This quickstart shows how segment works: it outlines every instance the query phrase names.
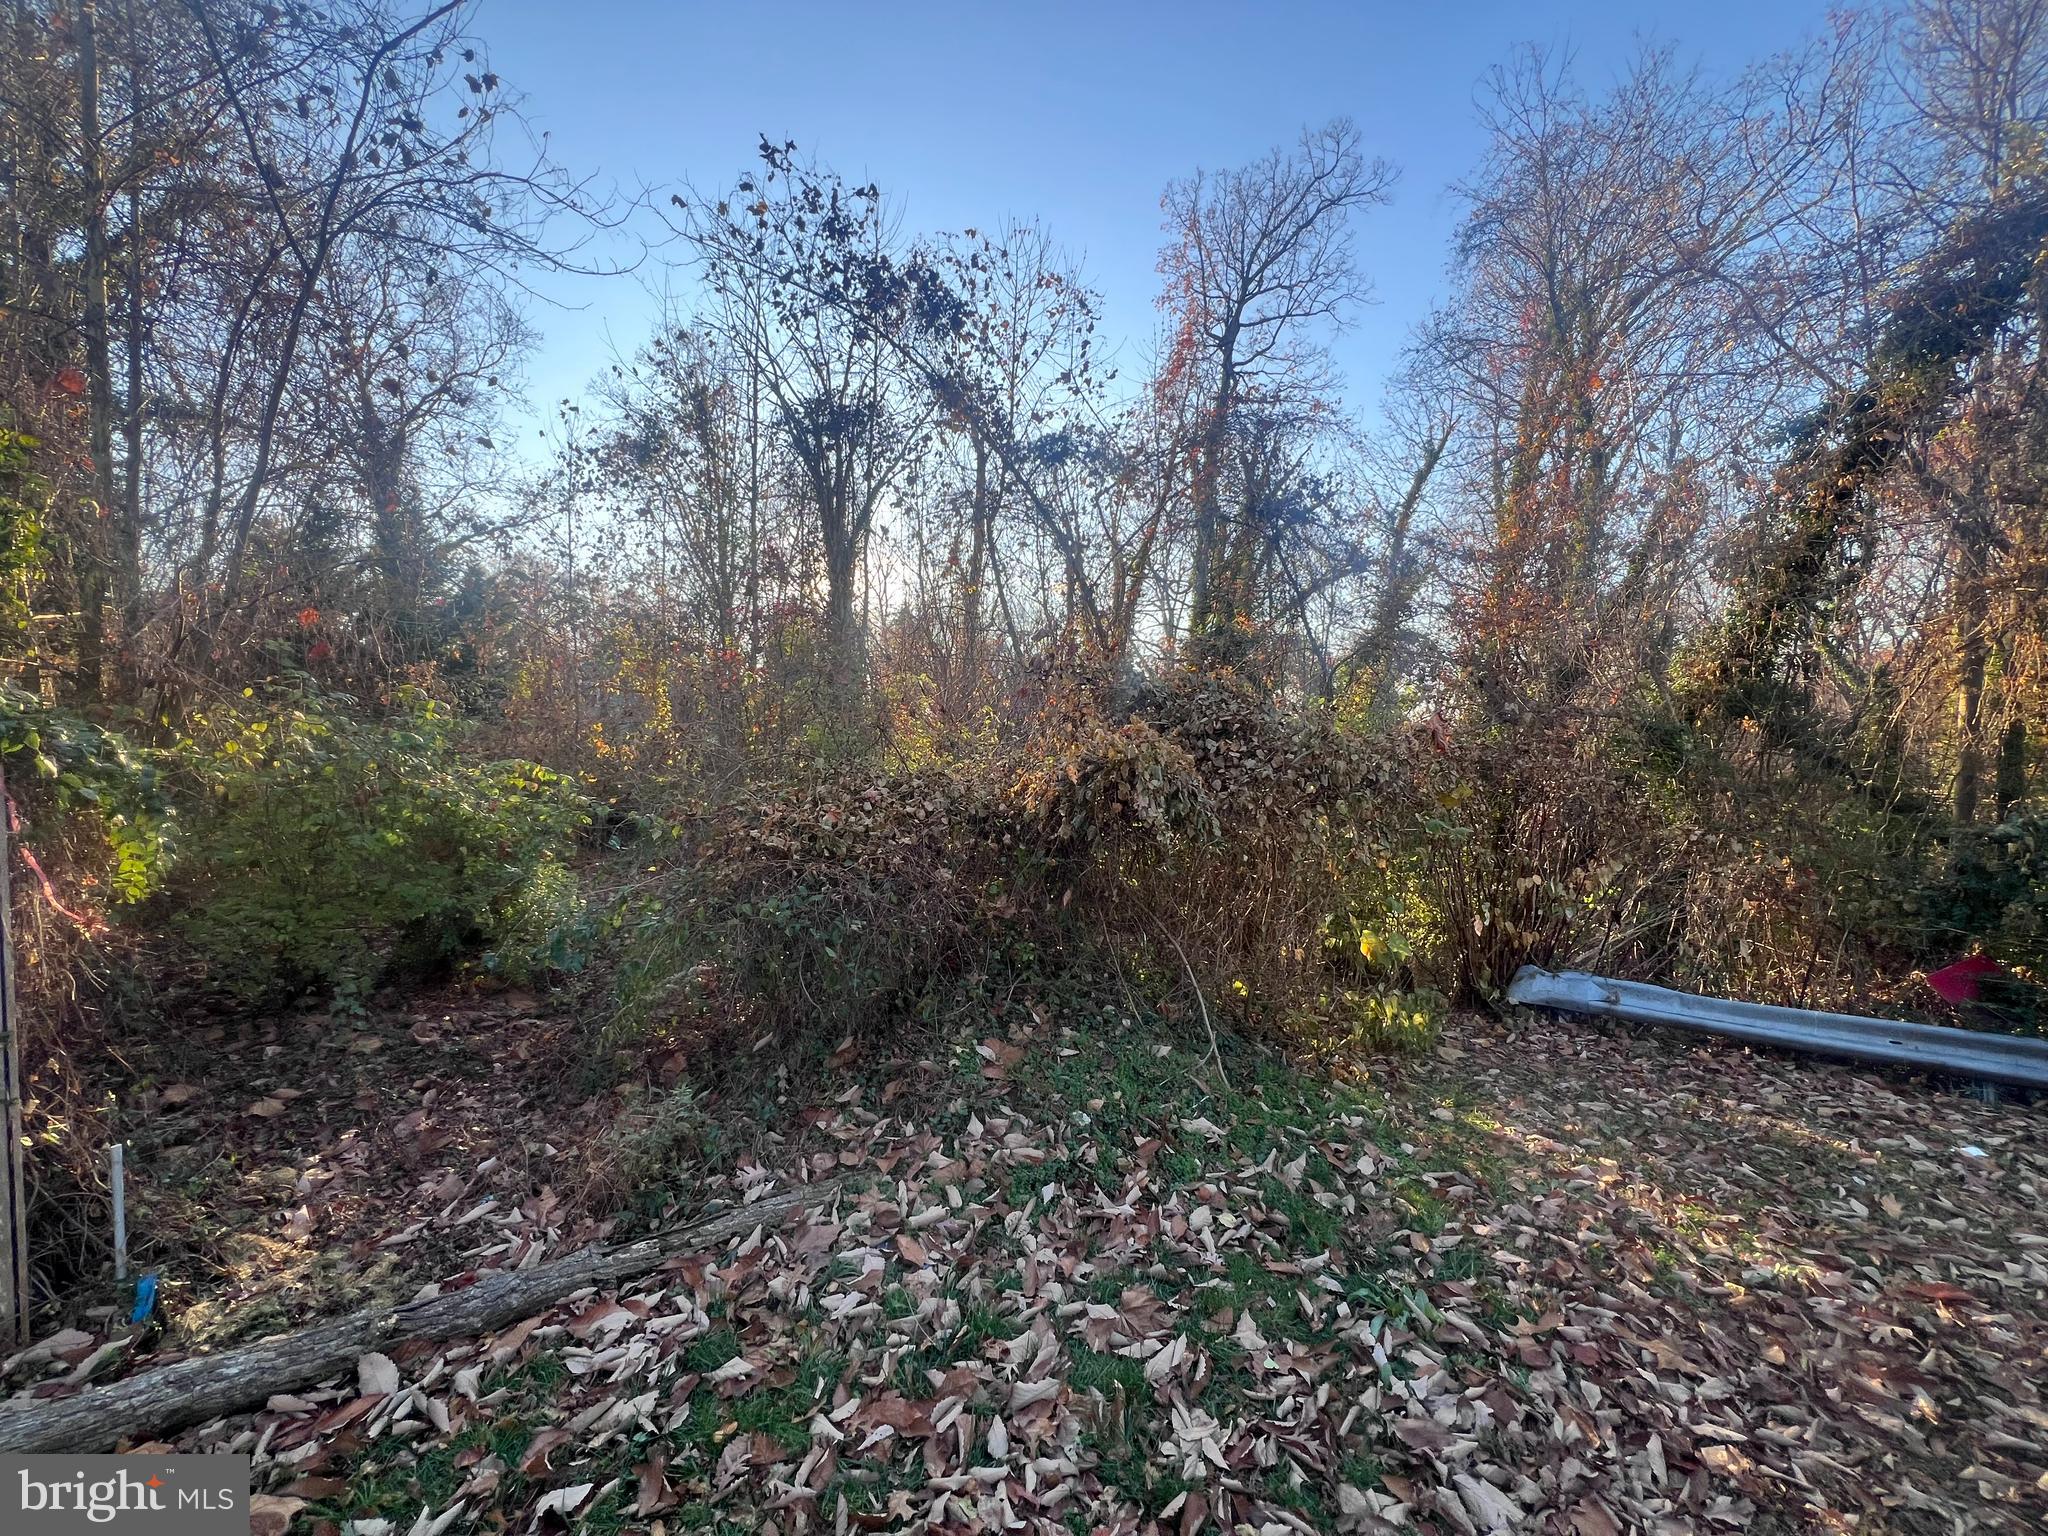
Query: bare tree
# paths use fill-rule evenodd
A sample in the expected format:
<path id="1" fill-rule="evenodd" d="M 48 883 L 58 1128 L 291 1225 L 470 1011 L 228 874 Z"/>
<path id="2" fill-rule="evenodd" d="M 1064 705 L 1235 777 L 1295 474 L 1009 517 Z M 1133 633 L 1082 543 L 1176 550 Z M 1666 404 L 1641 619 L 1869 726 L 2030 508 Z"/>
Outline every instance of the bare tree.
<path id="1" fill-rule="evenodd" d="M 1166 286 L 1162 300 L 1175 328 L 1160 385 L 1198 397 L 1202 413 L 1191 493 L 1194 543 L 1189 632 L 1202 633 L 1240 612 L 1248 595 L 1219 585 L 1233 531 L 1223 503 L 1228 448 L 1249 406 L 1280 410 L 1282 398 L 1297 401 L 1327 386 L 1326 336 L 1370 291 L 1354 260 L 1353 215 L 1386 199 L 1396 173 L 1383 161 L 1364 157 L 1356 127 L 1341 118 L 1241 170 L 1196 175 L 1169 188 L 1162 202 L 1171 239 L 1160 262 Z M 1246 527 L 1242 534 L 1256 543 L 1262 534 Z"/>
<path id="2" fill-rule="evenodd" d="M 1532 50 L 1493 75 L 1484 114 L 1493 139 L 1483 169 L 1461 189 L 1469 210 L 1458 242 L 1459 295 L 1427 331 L 1423 347 L 1451 391 L 1466 429 L 1454 450 L 1462 480 L 1461 536 L 1471 579 L 1461 592 L 1470 679 L 1491 709 L 1510 717 L 1562 701 L 1597 670 L 1618 616 L 1705 603 L 1697 558 L 1717 484 L 1695 474 L 1708 461 L 1739 468 L 1748 424 L 1769 407 L 1754 386 L 1782 376 L 1768 341 L 1745 314 L 1743 300 L 1811 149 L 1765 109 L 1770 86 L 1759 78 L 1718 89 L 1677 68 L 1668 52 L 1647 52 L 1614 91 L 1595 101 L 1576 86 L 1567 63 Z M 1614 659 L 1629 670 L 1658 672 L 1671 659 L 1668 642 L 1636 650 L 1628 640 Z"/>
<path id="3" fill-rule="evenodd" d="M 687 225 L 714 307 L 710 319 L 757 372 L 785 453 L 805 491 L 821 538 L 825 583 L 823 629 L 829 685 L 844 706 L 860 676 L 862 637 L 856 594 L 878 511 L 918 464 L 933 409 L 930 397 L 907 372 L 892 334 L 894 251 L 890 218 L 876 187 L 851 187 L 794 159 L 794 147 L 762 144 L 762 171 L 741 179 L 728 197 L 689 204 Z"/>

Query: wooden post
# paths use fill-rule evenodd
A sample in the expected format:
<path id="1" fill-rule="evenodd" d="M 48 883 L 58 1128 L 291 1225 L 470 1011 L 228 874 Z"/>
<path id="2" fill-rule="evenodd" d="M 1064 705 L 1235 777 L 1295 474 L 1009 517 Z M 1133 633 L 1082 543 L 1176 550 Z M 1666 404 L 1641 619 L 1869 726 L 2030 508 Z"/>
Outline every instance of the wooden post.
<path id="1" fill-rule="evenodd" d="M 0 1129 L 6 1144 L 0 1151 L 0 1278 L 0 1335 L 15 1349 L 28 1343 L 29 1295 L 27 1237 L 27 1191 L 24 1162 L 24 1089 L 16 1003 L 11 924 L 11 865 L 12 801 L 7 797 L 4 770 L 0 768 Z"/>

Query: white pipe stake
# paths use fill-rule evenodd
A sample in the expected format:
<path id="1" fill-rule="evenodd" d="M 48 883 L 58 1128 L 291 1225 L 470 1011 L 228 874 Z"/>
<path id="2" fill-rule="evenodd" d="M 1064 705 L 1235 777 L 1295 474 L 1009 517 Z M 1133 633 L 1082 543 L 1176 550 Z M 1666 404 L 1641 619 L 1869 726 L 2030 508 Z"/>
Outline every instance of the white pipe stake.
<path id="1" fill-rule="evenodd" d="M 114 1254 L 114 1274 L 117 1282 L 125 1281 L 127 1274 L 127 1237 L 125 1195 L 125 1145 L 116 1142 L 111 1148 L 111 1174 Z"/>

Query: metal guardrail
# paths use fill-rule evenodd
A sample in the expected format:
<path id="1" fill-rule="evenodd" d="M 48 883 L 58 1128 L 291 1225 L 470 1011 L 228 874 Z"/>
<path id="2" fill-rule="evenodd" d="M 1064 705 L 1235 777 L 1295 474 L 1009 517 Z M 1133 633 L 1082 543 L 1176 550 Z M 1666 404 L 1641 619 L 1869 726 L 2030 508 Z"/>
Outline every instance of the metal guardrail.
<path id="1" fill-rule="evenodd" d="M 1574 971 L 1553 973 L 1527 965 L 1515 976 L 1508 993 L 1509 1002 L 1605 1016 L 1634 1022 L 1669 1025 L 1777 1047 L 1940 1072 L 1987 1082 L 2048 1090 L 2048 1040 L 1724 1000 Z"/>

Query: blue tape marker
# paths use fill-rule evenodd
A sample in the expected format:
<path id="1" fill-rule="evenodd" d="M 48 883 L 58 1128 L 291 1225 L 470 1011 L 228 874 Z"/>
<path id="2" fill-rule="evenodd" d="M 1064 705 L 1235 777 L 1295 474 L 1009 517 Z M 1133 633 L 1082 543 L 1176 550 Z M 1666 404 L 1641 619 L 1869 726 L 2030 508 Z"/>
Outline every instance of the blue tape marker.
<path id="1" fill-rule="evenodd" d="M 150 1272 L 141 1276 L 136 1283 L 136 1297 L 130 1320 L 131 1324 L 146 1323 L 156 1310 L 158 1291 L 158 1281 L 155 1272 Z"/>

